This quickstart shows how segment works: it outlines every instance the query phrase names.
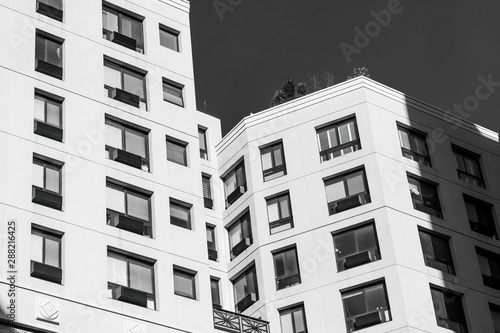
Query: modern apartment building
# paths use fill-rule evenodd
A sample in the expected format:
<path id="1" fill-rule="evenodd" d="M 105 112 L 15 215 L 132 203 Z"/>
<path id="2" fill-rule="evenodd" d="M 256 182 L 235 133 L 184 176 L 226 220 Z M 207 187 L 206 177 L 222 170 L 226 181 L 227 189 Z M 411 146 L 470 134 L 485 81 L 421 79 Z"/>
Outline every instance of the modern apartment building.
<path id="1" fill-rule="evenodd" d="M 196 110 L 189 24 L 189 2 L 184 0 L 105 1 L 35 0 L 0 3 L 3 48 L 0 52 L 0 84 L 4 103 L 0 115 L 0 214 L 2 222 L 0 244 L 0 332 L 112 332 L 139 333 L 174 332 L 296 333 L 355 332 L 500 332 L 500 245 L 499 241 L 500 157 L 498 134 L 437 109 L 369 79 L 359 77 L 245 118 L 222 139 L 219 120 Z"/>

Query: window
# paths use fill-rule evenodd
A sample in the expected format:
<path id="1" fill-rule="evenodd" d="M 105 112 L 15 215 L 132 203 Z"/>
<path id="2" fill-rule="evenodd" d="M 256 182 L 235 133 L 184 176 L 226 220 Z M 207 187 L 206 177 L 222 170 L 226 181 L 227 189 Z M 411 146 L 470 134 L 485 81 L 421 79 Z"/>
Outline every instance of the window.
<path id="1" fill-rule="evenodd" d="M 160 34 L 160 45 L 161 45 L 174 51 L 179 52 L 179 32 L 175 30 L 160 24 L 159 28 Z"/>
<path id="2" fill-rule="evenodd" d="M 45 228 L 32 226 L 31 235 L 31 276 L 60 284 L 62 280 L 61 257 L 61 241 L 63 233 L 62 233 Z"/>
<path id="3" fill-rule="evenodd" d="M 237 312 L 242 312 L 249 307 L 259 299 L 258 291 L 257 278 L 256 274 L 255 265 L 251 264 L 253 265 L 247 269 L 242 273 L 237 276 L 233 279 L 231 281 L 233 285 L 235 298 L 235 308 Z"/>
<path id="4" fill-rule="evenodd" d="M 437 185 L 433 184 L 429 182 L 412 177 L 408 175 L 409 188 L 413 204 L 414 209 L 418 210 L 436 217 L 441 218 L 443 217 L 440 205 L 439 198 L 437 190 Z"/>
<path id="5" fill-rule="evenodd" d="M 207 160 L 208 160 L 208 150 L 207 143 L 206 132 L 207 130 L 201 127 L 198 127 L 198 134 L 200 150 L 200 158 Z"/>
<path id="6" fill-rule="evenodd" d="M 281 333 L 307 333 L 307 328 L 304 309 L 303 303 L 299 305 L 296 305 L 285 309 L 279 310 L 281 326 Z"/>
<path id="7" fill-rule="evenodd" d="M 154 272 L 154 268 L 155 260 L 137 256 L 116 250 L 116 251 L 108 249 L 108 289 L 110 298 L 133 304 L 155 310 Z"/>
<path id="8" fill-rule="evenodd" d="M 212 304 L 214 308 L 220 309 L 222 308 L 221 303 L 220 296 L 219 283 L 219 279 L 215 277 L 210 277 L 211 293 Z"/>
<path id="9" fill-rule="evenodd" d="M 62 106 L 63 98 L 37 89 L 35 89 L 35 94 L 34 99 L 35 103 L 34 108 L 34 133 L 57 141 L 62 142 L 63 137 L 62 120 Z"/>
<path id="10" fill-rule="evenodd" d="M 142 24 L 143 18 L 130 12 L 124 10 L 113 5 L 113 7 L 103 4 L 102 14 L 103 26 L 103 38 L 135 51 L 142 53 L 144 53 L 143 30 Z"/>
<path id="11" fill-rule="evenodd" d="M 234 221 L 228 228 L 230 251 L 231 259 L 233 259 L 237 256 L 247 248 L 253 243 L 251 230 L 250 219 L 250 215 L 248 211 Z"/>
<path id="12" fill-rule="evenodd" d="M 325 187 L 328 204 L 329 212 L 330 215 L 337 213 L 362 205 L 366 204 L 371 202 L 368 186 L 366 180 L 365 172 L 364 168 L 338 175 L 325 179 Z"/>
<path id="13" fill-rule="evenodd" d="M 33 171 L 32 202 L 50 207 L 58 210 L 62 210 L 62 177 L 61 172 L 63 164 L 64 163 L 35 154 L 33 155 Z"/>
<path id="14" fill-rule="evenodd" d="M 471 230 L 472 230 L 486 236 L 498 239 L 497 233 L 494 222 L 492 212 L 492 205 L 477 199 L 464 195 L 464 201 Z"/>
<path id="15" fill-rule="evenodd" d="M 266 199 L 267 206 L 267 210 L 269 222 L 270 232 L 272 234 L 288 229 L 293 228 L 293 221 L 289 193 L 280 194 Z"/>
<path id="16" fill-rule="evenodd" d="M 36 58 L 35 70 L 41 73 L 54 77 L 61 80 L 63 75 L 62 60 L 62 45 L 64 40 L 60 38 L 41 31 L 37 29 L 36 36 L 35 58 Z"/>
<path id="17" fill-rule="evenodd" d="M 404 157 L 408 158 L 430 167 L 431 163 L 429 153 L 426 142 L 426 135 L 402 126 L 398 125 L 398 130 L 402 153 Z"/>
<path id="18" fill-rule="evenodd" d="M 167 160 L 187 167 L 187 143 L 181 141 L 167 136 L 166 142 L 167 146 Z"/>
<path id="19" fill-rule="evenodd" d="M 174 293 L 177 295 L 193 299 L 196 299 L 196 289 L 195 280 L 196 272 L 183 268 L 174 265 L 173 276 L 174 274 Z"/>
<path id="20" fill-rule="evenodd" d="M 333 239 L 338 271 L 342 271 L 371 262 L 382 259 L 381 258 L 379 247 L 374 223 L 369 223 L 371 224 L 361 226 L 348 230 L 333 234 Z"/>
<path id="21" fill-rule="evenodd" d="M 266 146 L 260 149 L 264 181 L 267 181 L 286 175 L 286 168 L 282 142 L 281 142 Z"/>
<path id="22" fill-rule="evenodd" d="M 495 333 L 500 333 L 500 306 L 496 305 L 490 303 L 489 305 L 492 319 L 494 330 Z"/>
<path id="23" fill-rule="evenodd" d="M 386 322 L 391 320 L 391 315 L 385 283 L 386 282 L 382 281 L 371 284 L 352 288 L 346 291 L 341 292 L 345 315 L 347 330 L 349 332 L 355 331 L 367 327 Z"/>
<path id="24" fill-rule="evenodd" d="M 36 12 L 51 18 L 62 22 L 63 17 L 62 4 L 62 0 L 37 0 L 37 5 Z"/>
<path id="25" fill-rule="evenodd" d="M 213 207 L 213 201 L 211 191 L 211 179 L 210 175 L 202 174 L 202 185 L 203 189 L 204 207 L 210 209 L 214 208 Z"/>
<path id="26" fill-rule="evenodd" d="M 207 224 L 206 226 L 207 244 L 208 254 L 209 260 L 217 261 L 218 256 L 217 252 L 216 243 L 215 230 L 215 226 Z"/>
<path id="27" fill-rule="evenodd" d="M 500 255 L 476 247 L 477 256 L 484 285 L 495 289 L 500 290 Z"/>
<path id="28" fill-rule="evenodd" d="M 107 117 L 105 123 L 105 139 L 106 158 L 149 172 L 148 139 L 148 130 L 126 123 L 118 122 Z"/>
<path id="29" fill-rule="evenodd" d="M 191 205 L 171 198 L 170 201 L 170 220 L 171 224 L 187 229 L 191 229 Z"/>
<path id="30" fill-rule="evenodd" d="M 230 170 L 226 175 L 222 177 L 224 184 L 225 195 L 226 201 L 226 209 L 233 203 L 242 195 L 247 191 L 246 182 L 246 178 L 245 174 L 244 161 L 242 161 Z"/>
<path id="31" fill-rule="evenodd" d="M 449 246 L 449 237 L 440 234 L 427 232 L 423 230 L 419 230 L 419 236 L 426 266 L 440 270 L 440 271 L 454 275 L 455 273 L 451 252 Z"/>
<path id="32" fill-rule="evenodd" d="M 323 162 L 342 155 L 361 149 L 361 146 L 357 130 L 356 120 L 353 116 L 352 118 L 324 126 L 316 129 L 317 133 L 321 162 Z"/>
<path id="33" fill-rule="evenodd" d="M 164 78 L 163 81 L 163 98 L 164 100 L 182 107 L 184 106 L 183 98 L 183 94 L 182 94 L 184 86 L 180 84 L 170 80 L 168 80 Z"/>
<path id="34" fill-rule="evenodd" d="M 458 147 L 453 146 L 453 150 L 455 157 L 458 175 L 460 179 L 479 187 L 485 188 L 485 184 L 481 170 L 479 159 L 480 159 L 480 155 L 474 153 Z"/>
<path id="35" fill-rule="evenodd" d="M 107 224 L 131 232 L 149 237 L 152 237 L 152 224 L 150 203 L 152 192 L 145 190 L 126 184 L 108 179 L 106 185 Z"/>
<path id="36" fill-rule="evenodd" d="M 294 247 L 273 252 L 273 257 L 277 290 L 287 288 L 301 283 L 301 279 L 299 269 L 297 253 L 295 245 Z"/>
<path id="37" fill-rule="evenodd" d="M 432 299 L 437 321 L 437 325 L 460 333 L 467 333 L 467 326 L 461 300 L 462 295 L 452 291 L 444 289 L 431 285 L 431 293 Z"/>
<path id="38" fill-rule="evenodd" d="M 146 89 L 146 72 L 128 66 L 124 66 L 106 59 L 104 61 L 104 87 L 106 96 L 143 110 L 147 110 Z"/>

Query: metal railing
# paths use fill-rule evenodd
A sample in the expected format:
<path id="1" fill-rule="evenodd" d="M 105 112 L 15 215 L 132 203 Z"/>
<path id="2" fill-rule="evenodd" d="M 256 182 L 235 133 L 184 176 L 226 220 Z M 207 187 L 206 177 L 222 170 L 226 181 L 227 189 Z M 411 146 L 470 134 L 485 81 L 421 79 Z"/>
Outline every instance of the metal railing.
<path id="1" fill-rule="evenodd" d="M 218 309 L 214 308 L 213 310 L 214 328 L 224 331 L 232 333 L 269 333 L 269 322 L 247 316 L 222 309 Z"/>

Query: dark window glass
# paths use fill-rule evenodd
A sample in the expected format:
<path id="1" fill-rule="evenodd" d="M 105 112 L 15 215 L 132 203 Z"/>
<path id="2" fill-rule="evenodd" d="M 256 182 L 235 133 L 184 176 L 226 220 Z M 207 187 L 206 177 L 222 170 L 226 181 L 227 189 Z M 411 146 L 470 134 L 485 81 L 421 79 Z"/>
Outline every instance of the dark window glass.
<path id="1" fill-rule="evenodd" d="M 432 184 L 428 182 L 412 177 L 408 176 L 409 187 L 413 204 L 414 209 L 418 210 L 425 213 L 441 218 L 443 217 L 440 205 L 439 198 L 437 190 L 437 185 Z"/>
<path id="2" fill-rule="evenodd" d="M 177 140 L 170 138 L 167 137 L 166 146 L 167 144 L 167 160 L 184 166 L 187 166 L 187 143 L 181 142 Z"/>
<path id="3" fill-rule="evenodd" d="M 125 11 L 116 8 L 111 8 L 107 6 L 103 5 L 102 13 L 103 29 L 103 38 L 114 42 L 141 53 L 144 53 L 144 49 L 142 19 L 131 16 L 125 13 Z M 125 36 L 125 38 L 121 36 Z"/>
<path id="4" fill-rule="evenodd" d="M 333 239 L 338 271 L 341 271 L 381 259 L 375 228 L 373 224 L 369 224 L 364 226 L 349 230 L 333 235 Z"/>
<path id="5" fill-rule="evenodd" d="M 202 186 L 203 190 L 204 206 L 205 208 L 212 209 L 213 207 L 213 203 L 211 189 L 211 177 L 208 175 L 202 174 Z"/>
<path id="6" fill-rule="evenodd" d="M 467 326 L 461 300 L 461 294 L 435 287 L 431 285 L 431 293 L 438 326 L 450 329 L 456 332 L 465 333 L 467 332 Z"/>
<path id="7" fill-rule="evenodd" d="M 487 251 L 482 249 L 476 248 L 477 255 L 481 273 L 484 285 L 494 289 L 500 290 L 500 255 Z"/>
<path id="8" fill-rule="evenodd" d="M 424 165 L 431 166 L 430 156 L 427 147 L 425 135 L 416 132 L 402 126 L 398 126 L 399 137 L 403 156 L 410 159 L 414 160 Z"/>
<path id="9" fill-rule="evenodd" d="M 31 238 L 31 260 L 51 266 L 61 268 L 61 235 L 59 234 L 52 233 L 38 229 L 32 227 Z"/>
<path id="10" fill-rule="evenodd" d="M 195 280 L 196 272 L 186 271 L 182 269 L 178 268 L 174 268 L 173 275 L 174 273 L 174 293 L 177 295 L 186 297 L 196 299 L 196 291 Z"/>
<path id="11" fill-rule="evenodd" d="M 62 42 L 58 40 L 50 38 L 44 35 L 38 34 L 36 36 L 36 59 L 41 60 L 50 64 L 60 67 L 62 67 Z"/>
<path id="12" fill-rule="evenodd" d="M 357 131 L 357 127 L 355 118 L 352 118 L 317 129 L 317 133 L 321 162 L 326 161 L 339 156 L 361 149 L 361 145 L 359 139 Z"/>
<path id="13" fill-rule="evenodd" d="M 275 272 L 276 284 L 277 290 L 283 289 L 301 283 L 298 260 L 297 256 L 297 252 L 295 247 L 273 253 L 273 257 Z"/>
<path id="14" fill-rule="evenodd" d="M 183 85 L 176 83 L 172 81 L 168 81 L 164 80 L 163 83 L 163 98 L 164 100 L 182 107 L 184 106 L 183 97 Z"/>
<path id="15" fill-rule="evenodd" d="M 477 199 L 464 195 L 464 201 L 471 230 L 492 238 L 498 239 L 497 233 L 493 217 L 492 210 L 492 205 Z"/>
<path id="16" fill-rule="evenodd" d="M 500 333 L 500 306 L 496 305 L 490 303 L 490 310 L 493 324 L 494 330 L 495 333 Z"/>
<path id="17" fill-rule="evenodd" d="M 275 233 L 292 228 L 293 228 L 293 221 L 289 194 L 285 193 L 268 199 L 266 199 L 267 208 L 270 230 L 271 234 Z"/>
<path id="18" fill-rule="evenodd" d="M 33 187 L 35 187 L 43 190 L 59 194 L 61 194 L 62 190 L 61 182 L 62 182 L 61 170 L 61 166 L 38 158 L 33 158 Z"/>
<path id="19" fill-rule="evenodd" d="M 199 127 L 198 130 L 198 134 L 200 150 L 200 158 L 207 160 L 208 160 L 208 151 L 206 135 L 206 129 Z"/>
<path id="20" fill-rule="evenodd" d="M 286 168 L 282 142 L 280 142 L 261 149 L 261 157 L 263 173 L 264 181 L 267 181 L 286 175 Z"/>
<path id="21" fill-rule="evenodd" d="M 422 230 L 419 230 L 419 235 L 423 253 L 426 266 L 428 266 L 450 274 L 455 274 L 454 266 L 453 264 L 451 252 L 449 246 L 449 242 L 447 236 L 438 235 L 434 233 L 428 233 Z"/>
<path id="22" fill-rule="evenodd" d="M 139 108 L 143 110 L 147 110 L 146 81 L 146 74 L 141 73 L 136 70 L 105 60 L 104 63 L 104 87 L 106 95 L 111 98 L 116 99 L 128 104 Z"/>
<path id="23" fill-rule="evenodd" d="M 179 52 L 179 32 L 173 29 L 160 25 L 160 45 L 161 45 L 177 52 Z"/>
<path id="24" fill-rule="evenodd" d="M 213 307 L 218 308 L 222 308 L 220 299 L 219 280 L 219 279 L 212 277 L 210 279 L 211 291 L 211 295 L 212 303 Z"/>
<path id="25" fill-rule="evenodd" d="M 38 121 L 54 126 L 58 128 L 62 128 L 62 97 L 60 100 L 56 100 L 41 94 L 35 93 L 35 107 L 34 118 Z"/>
<path id="26" fill-rule="evenodd" d="M 226 208 L 236 201 L 247 189 L 246 184 L 246 178 L 245 173 L 244 162 L 242 161 L 225 175 L 223 178 L 225 192 L 226 204 Z"/>
<path id="27" fill-rule="evenodd" d="M 455 157 L 458 175 L 460 179 L 479 187 L 485 188 L 485 184 L 481 170 L 479 159 L 479 155 L 454 146 L 453 150 Z"/>
<path id="28" fill-rule="evenodd" d="M 307 333 L 306 317 L 305 316 L 304 307 L 302 304 L 281 310 L 279 310 L 281 326 L 281 333 Z"/>
<path id="29" fill-rule="evenodd" d="M 215 226 L 210 225 L 206 224 L 207 247 L 210 261 L 211 260 L 217 261 L 218 256 L 217 255 L 216 239 L 215 232 Z"/>
<path id="30" fill-rule="evenodd" d="M 361 169 L 329 178 L 325 180 L 325 187 L 328 204 L 329 212 L 330 215 L 337 213 L 362 205 L 366 204 L 371 202 L 370 196 L 364 169 Z"/>
<path id="31" fill-rule="evenodd" d="M 186 203 L 182 203 L 176 200 L 170 200 L 170 218 L 171 224 L 187 229 L 191 229 L 191 205 Z"/>
<path id="32" fill-rule="evenodd" d="M 236 311 L 241 312 L 245 310 L 259 299 L 257 281 L 255 266 L 252 266 L 232 280 L 234 291 L 236 307 L 235 305 Z"/>
<path id="33" fill-rule="evenodd" d="M 229 240 L 231 259 L 233 259 L 249 246 L 253 243 L 252 237 L 250 219 L 250 214 L 247 212 L 230 225 L 228 229 Z"/>

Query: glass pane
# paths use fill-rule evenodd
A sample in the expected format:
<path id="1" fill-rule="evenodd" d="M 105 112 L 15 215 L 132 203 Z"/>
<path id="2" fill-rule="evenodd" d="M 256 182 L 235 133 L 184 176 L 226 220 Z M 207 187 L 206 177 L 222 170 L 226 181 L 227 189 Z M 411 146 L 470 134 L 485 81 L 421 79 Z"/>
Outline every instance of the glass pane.
<path id="1" fill-rule="evenodd" d="M 127 70 L 124 70 L 123 73 L 124 83 L 124 87 L 122 88 L 126 91 L 139 96 L 139 97 L 143 99 L 145 98 L 144 85 L 144 77 L 138 74 L 131 72 Z"/>
<path id="2" fill-rule="evenodd" d="M 170 161 L 183 165 L 187 165 L 186 160 L 186 147 L 177 143 L 171 141 L 167 141 L 167 159 Z"/>
<path id="3" fill-rule="evenodd" d="M 285 274 L 288 275 L 293 275 L 298 273 L 298 267 L 296 257 L 296 253 L 295 249 L 285 252 Z"/>
<path id="4" fill-rule="evenodd" d="M 178 105 L 183 106 L 182 91 L 182 89 L 171 85 L 164 82 L 163 87 L 163 99 Z"/>
<path id="5" fill-rule="evenodd" d="M 127 129 L 126 128 L 125 133 L 126 150 L 131 153 L 141 156 L 142 158 L 146 158 L 146 138 L 143 134 Z"/>
<path id="6" fill-rule="evenodd" d="M 225 191 L 226 197 L 232 193 L 236 188 L 237 187 L 236 180 L 236 174 L 237 173 L 233 172 L 229 174 L 224 180 Z"/>
<path id="7" fill-rule="evenodd" d="M 373 226 L 369 225 L 371 226 L 364 227 L 356 231 L 356 236 L 358 247 L 358 249 L 360 252 L 375 248 L 376 248 L 376 244 Z"/>
<path id="8" fill-rule="evenodd" d="M 434 258 L 434 252 L 431 240 L 431 236 L 425 233 L 421 232 L 419 232 L 419 235 L 423 253 L 433 258 Z"/>
<path id="9" fill-rule="evenodd" d="M 491 278 L 492 274 L 490 267 L 488 258 L 487 258 L 484 256 L 477 254 L 479 255 L 477 255 L 480 268 L 480 271 L 482 275 L 490 276 Z"/>
<path id="10" fill-rule="evenodd" d="M 286 274 L 285 261 L 285 253 L 282 253 L 274 255 L 274 260 L 275 268 L 276 272 L 275 273 L 277 278 L 284 276 Z"/>
<path id="11" fill-rule="evenodd" d="M 104 84 L 111 87 L 122 89 L 122 85 L 121 74 L 120 70 L 114 66 L 106 64 L 104 67 Z"/>
<path id="12" fill-rule="evenodd" d="M 141 197 L 127 192 L 127 211 L 128 215 L 147 221 L 149 221 L 149 201 L 147 198 Z"/>
<path id="13" fill-rule="evenodd" d="M 300 309 L 293 312 L 293 315 L 295 324 L 295 328 L 297 333 L 305 332 L 305 325 L 303 311 L 304 310 Z"/>
<path id="14" fill-rule="evenodd" d="M 175 35 L 167 31 L 160 29 L 160 44 L 165 47 L 166 47 L 175 51 L 178 51 L 178 37 Z"/>
<path id="15" fill-rule="evenodd" d="M 336 201 L 340 199 L 344 198 L 347 196 L 345 191 L 343 179 L 340 180 L 337 180 L 333 183 L 329 183 L 326 187 L 327 202 L 331 202 Z"/>
<path id="16" fill-rule="evenodd" d="M 343 296 L 344 304 L 346 312 L 348 318 L 350 318 L 354 316 L 366 313 L 366 309 L 365 300 L 362 292 L 361 291 L 359 292 L 351 293 L 351 294 Z"/>
<path id="17" fill-rule="evenodd" d="M 273 168 L 271 151 L 268 150 L 261 155 L 263 170 L 267 170 Z"/>
<path id="18" fill-rule="evenodd" d="M 399 134 L 400 141 L 401 147 L 402 147 L 406 149 L 411 149 L 410 145 L 409 138 L 407 131 L 400 129 L 398 130 Z"/>
<path id="19" fill-rule="evenodd" d="M 500 332 L 500 312 L 498 311 L 493 311 L 492 309 L 491 313 L 493 324 L 495 332 Z"/>
<path id="20" fill-rule="evenodd" d="M 460 153 L 456 152 L 455 153 L 455 160 L 457 165 L 457 169 L 458 169 L 462 171 L 466 171 L 465 165 L 464 162 L 463 157 Z"/>
<path id="21" fill-rule="evenodd" d="M 124 258 L 116 254 L 112 253 L 108 253 L 108 281 L 120 285 L 124 286 L 128 286 L 127 269 L 127 264 Z"/>
<path id="22" fill-rule="evenodd" d="M 343 258 L 350 255 L 358 252 L 355 239 L 355 233 L 352 231 L 344 233 L 334 236 L 334 242 L 336 255 L 338 259 Z"/>
<path id="23" fill-rule="evenodd" d="M 133 263 L 135 262 L 130 262 L 129 265 L 130 283 L 130 287 L 136 289 L 141 290 L 148 293 L 153 293 L 152 276 L 152 268 L 143 264 Z"/>
<path id="24" fill-rule="evenodd" d="M 425 139 L 422 138 L 422 137 L 415 135 L 414 135 L 412 139 L 414 140 L 414 146 L 417 153 L 425 156 L 429 156 L 428 155 L 425 143 Z"/>
<path id="25" fill-rule="evenodd" d="M 243 238 L 244 237 L 243 234 L 242 230 L 241 223 L 237 223 L 237 225 L 233 227 L 228 231 L 229 235 L 230 242 L 230 246 L 233 247 L 239 243 Z"/>
<path id="26" fill-rule="evenodd" d="M 207 227 L 206 230 L 207 242 L 212 243 L 214 242 L 214 229 Z"/>
<path id="27" fill-rule="evenodd" d="M 369 287 L 365 289 L 365 294 L 367 309 L 368 312 L 375 311 L 381 308 L 387 308 L 385 293 L 383 285 L 376 285 L 378 286 Z"/>
<path id="28" fill-rule="evenodd" d="M 46 2 L 45 3 L 50 6 L 55 8 L 63 10 L 62 9 L 62 1 L 60 0 L 46 0 Z"/>
<path id="29" fill-rule="evenodd" d="M 202 181 L 203 193 L 204 198 L 211 198 L 211 192 L 210 183 L 210 179 L 205 177 L 202 177 Z"/>
<path id="30" fill-rule="evenodd" d="M 343 144 L 352 141 L 352 137 L 349 129 L 349 125 L 347 124 L 343 124 L 338 127 L 340 139 L 340 143 Z"/>
<path id="31" fill-rule="evenodd" d="M 448 318 L 446 311 L 445 303 L 443 299 L 443 294 L 439 291 L 432 289 L 431 290 L 431 294 L 436 315 L 442 318 Z"/>
<path id="32" fill-rule="evenodd" d="M 107 123 L 106 125 L 105 123 L 105 144 L 112 147 L 120 149 L 123 149 L 122 140 L 122 132 L 121 128 L 117 125 Z"/>
<path id="33" fill-rule="evenodd" d="M 42 37 L 37 35 L 36 38 L 36 48 L 35 53 L 36 59 L 45 60 L 45 38 Z"/>
<path id="34" fill-rule="evenodd" d="M 171 203 L 170 206 L 170 216 L 175 217 L 187 222 L 190 218 L 190 209 L 181 205 L 179 205 Z"/>
<path id="35" fill-rule="evenodd" d="M 435 237 L 431 237 L 432 241 L 432 244 L 435 256 L 436 259 L 442 262 L 451 264 L 451 254 L 449 248 L 448 241 L 446 240 Z"/>
<path id="36" fill-rule="evenodd" d="M 479 222 L 479 219 L 477 213 L 476 207 L 475 205 L 468 202 L 465 202 L 466 209 L 468 217 L 469 220 L 475 222 Z"/>
<path id="37" fill-rule="evenodd" d="M 332 148 L 338 146 L 339 144 L 337 137 L 337 128 L 335 127 L 333 127 L 327 131 L 327 133 L 329 141 L 328 148 Z"/>
<path id="38" fill-rule="evenodd" d="M 200 129 L 199 129 L 198 133 L 199 143 L 200 149 L 205 150 L 206 150 L 206 142 L 205 131 Z"/>
<path id="39" fill-rule="evenodd" d="M 347 195 L 351 196 L 365 191 L 363 176 L 363 172 L 357 172 L 356 174 L 350 175 L 346 177 L 347 185 L 349 194 Z"/>
<path id="40" fill-rule="evenodd" d="M 480 174 L 479 165 L 476 159 L 468 157 L 465 157 L 464 159 L 467 172 L 477 177 L 480 177 Z"/>
<path id="41" fill-rule="evenodd" d="M 286 218 L 290 217 L 289 206 L 289 200 L 288 196 L 283 196 L 285 197 L 280 197 L 280 201 L 279 199 L 280 204 L 281 214 L 282 218 Z"/>
<path id="42" fill-rule="evenodd" d="M 61 44 L 58 43 L 47 39 L 46 42 L 46 60 L 47 62 L 60 67 L 62 66 L 62 48 Z"/>
<path id="43" fill-rule="evenodd" d="M 269 221 L 270 222 L 276 221 L 280 219 L 278 205 L 278 201 L 277 199 L 273 199 L 268 202 L 267 206 Z"/>
<path id="44" fill-rule="evenodd" d="M 34 118 L 43 122 L 45 122 L 45 99 L 41 97 L 37 96 L 35 96 L 34 114 Z"/>
<path id="45" fill-rule="evenodd" d="M 279 166 L 283 165 L 282 156 L 282 149 L 281 144 L 278 148 L 277 146 L 273 151 L 274 155 L 275 166 Z"/>
<path id="46" fill-rule="evenodd" d="M 281 322 L 281 332 L 284 333 L 294 333 L 292 319 L 292 312 L 286 312 L 288 313 L 281 314 L 280 318 Z"/>
<path id="47" fill-rule="evenodd" d="M 60 267 L 59 260 L 59 252 L 60 248 L 59 244 L 60 244 L 59 240 L 54 239 L 47 237 L 45 239 L 45 264 L 57 267 Z"/>
<path id="48" fill-rule="evenodd" d="M 125 214 L 125 196 L 123 191 L 115 189 L 116 188 L 107 187 L 106 190 L 106 207 L 109 209 Z"/>
<path id="49" fill-rule="evenodd" d="M 131 18 L 127 17 L 126 18 L 123 14 L 121 17 L 121 34 L 132 38 L 132 25 Z"/>
<path id="50" fill-rule="evenodd" d="M 244 276 L 235 281 L 234 284 L 234 292 L 236 300 L 236 304 L 237 303 L 245 297 L 248 293 L 247 280 L 245 276 Z"/>
<path id="51" fill-rule="evenodd" d="M 219 285 L 218 281 L 214 280 L 211 280 L 211 293 L 212 303 L 218 305 L 220 305 L 220 300 Z"/>
<path id="52" fill-rule="evenodd" d="M 322 131 L 318 133 L 319 147 L 321 152 L 322 151 L 329 149 L 329 142 L 328 137 L 327 130 L 322 130 Z"/>
<path id="53" fill-rule="evenodd" d="M 32 230 L 30 248 L 31 257 L 30 255 L 31 260 L 38 262 L 43 263 L 43 242 L 42 233 L 37 230 Z"/>
<path id="54" fill-rule="evenodd" d="M 117 15 L 106 10 L 103 10 L 102 14 L 103 22 L 103 28 L 110 31 L 118 31 L 118 17 Z"/>
<path id="55" fill-rule="evenodd" d="M 34 162 L 32 169 L 32 183 L 33 185 L 43 189 L 44 187 L 44 169 L 42 165 L 36 164 Z"/>
<path id="56" fill-rule="evenodd" d="M 139 20 L 132 19 L 130 24 L 131 34 L 130 36 L 134 39 L 139 43 L 142 43 L 143 40 L 142 35 L 142 22 L 138 21 Z"/>
<path id="57" fill-rule="evenodd" d="M 46 122 L 55 126 L 60 127 L 60 104 L 55 102 L 47 101 L 46 107 L 47 107 L 46 113 L 47 112 L 46 118 L 47 118 Z"/>
<path id="58" fill-rule="evenodd" d="M 60 171 L 59 169 L 55 169 L 48 167 L 45 168 L 46 175 L 45 184 L 46 184 L 45 188 L 48 190 L 59 193 L 60 191 L 60 186 L 59 182 L 60 178 Z"/>
<path id="59" fill-rule="evenodd" d="M 176 292 L 180 292 L 182 294 L 189 295 L 190 297 L 194 297 L 193 282 L 193 277 L 190 275 L 182 272 L 174 271 L 174 288 Z"/>

